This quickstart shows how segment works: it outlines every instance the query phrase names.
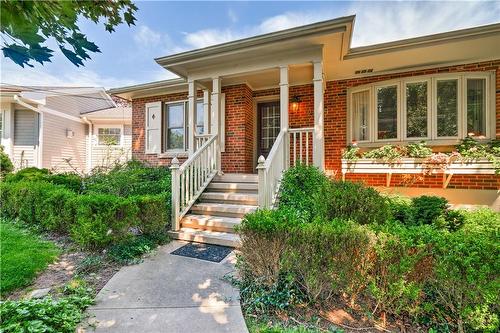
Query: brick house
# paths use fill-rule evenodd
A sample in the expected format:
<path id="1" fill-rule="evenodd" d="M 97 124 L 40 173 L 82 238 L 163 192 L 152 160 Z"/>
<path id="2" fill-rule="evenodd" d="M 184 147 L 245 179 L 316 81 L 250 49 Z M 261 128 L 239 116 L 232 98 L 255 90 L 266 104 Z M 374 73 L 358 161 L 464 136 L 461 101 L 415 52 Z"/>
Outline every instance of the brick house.
<path id="1" fill-rule="evenodd" d="M 159 64 L 180 78 L 114 89 L 110 93 L 132 101 L 132 157 L 158 165 L 171 165 L 173 172 L 174 235 L 183 239 L 210 238 L 224 238 L 244 213 L 258 206 L 271 206 L 282 170 L 298 162 L 316 165 L 333 177 L 363 182 L 384 191 L 415 195 L 430 193 L 447 197 L 453 204 L 482 204 L 499 208 L 500 179 L 489 162 L 455 165 L 447 171 L 423 173 L 417 161 L 407 161 L 398 165 L 379 161 L 351 162 L 342 160 L 342 153 L 350 143 L 356 142 L 363 152 L 389 144 L 403 145 L 424 140 L 436 152 L 450 152 L 469 132 L 486 141 L 500 137 L 500 24 L 491 25 L 357 48 L 350 48 L 354 15 L 154 59 Z"/>

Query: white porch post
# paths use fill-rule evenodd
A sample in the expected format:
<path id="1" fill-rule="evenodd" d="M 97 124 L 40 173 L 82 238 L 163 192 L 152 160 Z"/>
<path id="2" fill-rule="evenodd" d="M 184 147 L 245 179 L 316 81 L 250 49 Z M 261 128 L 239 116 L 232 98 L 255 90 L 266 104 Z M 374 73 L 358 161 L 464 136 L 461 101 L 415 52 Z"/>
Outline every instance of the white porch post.
<path id="1" fill-rule="evenodd" d="M 314 122 L 313 145 L 313 164 L 321 170 L 324 170 L 324 103 L 323 80 L 323 69 L 321 61 L 315 61 L 313 64 L 313 71 L 314 75 L 313 79 L 314 85 Z"/>
<path id="2" fill-rule="evenodd" d="M 204 89 L 206 90 L 203 90 L 203 100 L 204 120 L 204 134 L 209 134 L 211 130 L 210 119 L 210 92 L 208 89 Z"/>
<path id="3" fill-rule="evenodd" d="M 217 147 L 216 168 L 220 173 L 221 169 L 221 158 L 220 135 L 220 121 L 219 117 L 220 113 L 221 83 L 220 77 L 215 77 L 212 81 L 212 96 L 211 105 L 212 113 L 211 111 L 212 125 L 212 134 L 219 136 L 217 140 Z"/>
<path id="4" fill-rule="evenodd" d="M 280 66 L 280 115 L 281 131 L 287 131 L 289 126 L 289 89 L 288 70 L 288 66 L 287 65 L 283 66 Z M 286 133 L 284 137 L 284 164 L 286 170 L 289 166 L 289 135 Z"/>
<path id="5" fill-rule="evenodd" d="M 188 80 L 188 150 L 190 157 L 194 153 L 196 148 L 195 135 L 195 130 L 196 126 L 195 122 L 196 112 L 196 85 L 194 80 Z"/>

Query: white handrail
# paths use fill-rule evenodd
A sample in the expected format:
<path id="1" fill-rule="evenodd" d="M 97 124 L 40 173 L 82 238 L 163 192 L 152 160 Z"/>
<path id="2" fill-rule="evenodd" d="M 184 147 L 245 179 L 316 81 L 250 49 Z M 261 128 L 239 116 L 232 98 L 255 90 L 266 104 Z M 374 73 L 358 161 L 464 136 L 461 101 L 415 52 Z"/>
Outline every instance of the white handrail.
<path id="1" fill-rule="evenodd" d="M 195 151 L 197 150 L 206 142 L 212 137 L 212 134 L 196 134 L 195 137 Z"/>
<path id="2" fill-rule="evenodd" d="M 264 208 L 269 208 L 274 206 L 277 193 L 283 172 L 288 168 L 289 162 L 289 154 L 287 130 L 281 130 L 276 139 L 266 160 L 263 155 L 259 157 L 257 166 L 259 179 L 258 188 L 258 199 L 259 207 Z"/>
<path id="3" fill-rule="evenodd" d="M 191 156 L 180 166 L 177 157 L 173 159 L 170 169 L 172 170 L 172 189 L 172 230 L 179 230 L 182 217 L 186 214 L 213 178 L 218 172 L 220 168 L 219 148 L 217 135 L 213 135 Z"/>
<path id="4" fill-rule="evenodd" d="M 314 128 L 311 127 L 307 128 L 299 128 L 289 129 L 290 136 L 289 141 L 291 145 L 291 163 L 294 167 L 298 162 L 307 165 L 312 164 L 312 152 L 313 144 L 312 146 L 313 134 Z"/>

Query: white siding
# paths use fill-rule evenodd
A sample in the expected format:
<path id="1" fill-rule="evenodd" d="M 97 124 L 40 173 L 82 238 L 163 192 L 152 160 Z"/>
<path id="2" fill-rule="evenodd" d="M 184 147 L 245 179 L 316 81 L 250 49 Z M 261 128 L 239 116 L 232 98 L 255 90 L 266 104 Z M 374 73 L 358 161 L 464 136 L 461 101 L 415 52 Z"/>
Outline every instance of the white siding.
<path id="1" fill-rule="evenodd" d="M 12 159 L 15 167 L 18 168 L 37 166 L 38 131 L 38 124 L 39 118 L 36 112 L 29 110 L 16 110 L 14 113 L 14 133 L 13 154 Z"/>
<path id="2" fill-rule="evenodd" d="M 43 127 L 44 125 L 43 138 L 42 167 L 50 169 L 56 172 L 69 172 L 74 171 L 81 172 L 85 172 L 86 168 L 86 155 L 87 125 L 79 122 L 74 121 L 46 113 L 43 114 Z M 74 135 L 71 139 L 67 137 L 67 130 L 73 131 Z"/>
<path id="3" fill-rule="evenodd" d="M 132 129 L 131 125 L 123 125 L 123 129 L 122 144 L 121 146 L 99 146 L 97 139 L 97 130 L 94 125 L 92 144 L 92 151 L 91 162 L 92 168 L 99 167 L 108 167 L 113 165 L 116 163 L 122 163 L 131 159 L 132 141 Z M 122 125 L 110 124 L 98 124 L 102 127 L 121 127 Z"/>

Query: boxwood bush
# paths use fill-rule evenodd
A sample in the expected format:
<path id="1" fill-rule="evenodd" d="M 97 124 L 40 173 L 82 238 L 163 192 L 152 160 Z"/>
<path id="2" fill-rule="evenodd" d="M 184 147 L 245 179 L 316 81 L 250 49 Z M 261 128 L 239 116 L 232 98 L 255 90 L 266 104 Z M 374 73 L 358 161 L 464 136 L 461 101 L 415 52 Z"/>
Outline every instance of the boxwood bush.
<path id="1" fill-rule="evenodd" d="M 170 220 L 170 174 L 168 169 L 163 167 L 152 167 L 133 161 L 117 167 L 108 174 L 98 173 L 83 179 L 74 174 L 52 174 L 47 169 L 26 168 L 8 176 L 5 182 L 0 183 L 1 214 L 11 219 L 17 219 L 26 224 L 49 231 L 68 233 L 76 243 L 88 249 L 97 250 L 126 241 L 135 234 L 153 236 L 165 234 Z"/>
<path id="2" fill-rule="evenodd" d="M 445 199 L 433 197 L 426 197 L 410 200 L 399 197 L 383 198 L 358 184 L 331 182 L 312 168 L 301 166 L 285 173 L 279 208 L 274 210 L 260 210 L 246 216 L 238 229 L 242 242 L 238 263 L 242 296 L 246 311 L 258 310 L 258 314 L 271 311 L 291 310 L 298 300 L 323 309 L 344 304 L 355 310 L 363 309 L 377 316 L 389 316 L 439 330 L 459 331 L 495 332 L 499 330 L 500 296 L 500 255 L 500 214 L 487 209 L 468 212 L 458 212 L 449 209 Z M 310 199 L 326 188 L 327 192 L 339 190 L 339 195 L 323 195 L 321 205 Z M 262 303 L 263 293 L 276 296 L 286 308 L 278 307 L 267 299 Z M 444 219 L 461 220 L 450 227 L 450 223 L 442 225 Z M 384 210 L 384 214 L 376 213 L 377 205 Z M 377 218 L 362 218 L 371 213 Z M 364 192 L 358 200 L 355 192 Z M 348 201 L 352 201 L 352 207 L 348 207 Z M 309 175 L 313 181 L 308 184 Z"/>

